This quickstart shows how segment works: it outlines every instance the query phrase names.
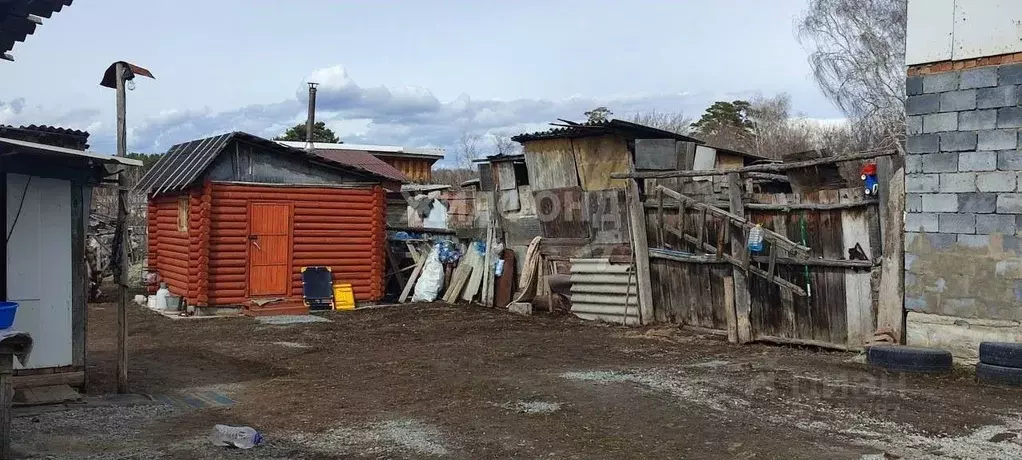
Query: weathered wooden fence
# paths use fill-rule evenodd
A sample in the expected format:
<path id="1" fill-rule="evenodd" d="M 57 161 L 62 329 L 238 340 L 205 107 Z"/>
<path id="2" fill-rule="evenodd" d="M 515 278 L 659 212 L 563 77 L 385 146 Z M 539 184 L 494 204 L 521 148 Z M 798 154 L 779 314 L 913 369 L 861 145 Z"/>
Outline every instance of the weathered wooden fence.
<path id="1" fill-rule="evenodd" d="M 724 210 L 712 208 L 663 187 L 646 191 L 645 210 L 655 320 L 713 330 L 737 339 L 744 327 L 752 340 L 812 345 L 843 349 L 861 349 L 876 329 L 876 273 L 881 243 L 877 202 L 863 196 L 862 189 L 827 190 L 802 194 L 746 194 L 737 201 L 743 208 L 727 210 L 734 216 L 779 234 L 766 240 L 763 251 L 751 254 L 731 242 L 747 242 L 749 225 L 742 226 Z M 743 285 L 749 299 L 747 311 L 736 305 L 736 296 L 741 296 Z M 797 246 L 809 247 L 804 253 Z"/>

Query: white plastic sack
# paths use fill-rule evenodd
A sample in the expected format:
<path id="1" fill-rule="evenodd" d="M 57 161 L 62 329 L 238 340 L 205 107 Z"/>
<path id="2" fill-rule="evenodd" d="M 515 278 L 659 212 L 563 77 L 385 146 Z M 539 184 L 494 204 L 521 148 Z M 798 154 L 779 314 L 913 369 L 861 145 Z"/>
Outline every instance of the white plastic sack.
<path id="1" fill-rule="evenodd" d="M 436 299 L 443 283 L 444 275 L 444 268 L 439 259 L 439 251 L 435 247 L 430 253 L 424 265 L 414 289 L 414 293 L 412 299 L 413 302 L 431 302 Z"/>

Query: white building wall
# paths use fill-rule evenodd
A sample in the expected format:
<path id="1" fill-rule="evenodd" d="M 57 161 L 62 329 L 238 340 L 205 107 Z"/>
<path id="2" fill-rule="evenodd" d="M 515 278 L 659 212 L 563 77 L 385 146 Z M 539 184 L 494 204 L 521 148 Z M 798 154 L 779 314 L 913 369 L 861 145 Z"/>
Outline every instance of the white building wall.
<path id="1" fill-rule="evenodd" d="M 72 365 L 71 240 L 70 185 L 69 181 L 14 174 L 7 174 L 7 230 L 8 240 L 7 263 L 8 300 L 20 303 L 13 328 L 30 333 L 35 341 L 28 368 L 42 368 Z"/>
<path id="2" fill-rule="evenodd" d="M 1022 0 L 908 0 L 908 22 L 906 52 L 906 65 L 912 65 L 953 60 L 962 60 L 1011 53 L 1022 52 Z"/>

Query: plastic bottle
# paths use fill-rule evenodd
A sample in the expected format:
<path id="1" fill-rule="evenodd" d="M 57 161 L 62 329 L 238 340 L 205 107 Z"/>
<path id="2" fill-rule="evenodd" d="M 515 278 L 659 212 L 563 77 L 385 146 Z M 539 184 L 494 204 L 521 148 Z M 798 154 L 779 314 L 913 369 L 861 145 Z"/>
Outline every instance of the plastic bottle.
<path id="1" fill-rule="evenodd" d="M 256 446 L 262 443 L 262 437 L 255 429 L 245 426 L 233 426 L 216 424 L 210 437 L 210 441 L 217 446 L 231 446 L 243 449 L 248 449 Z"/>
<path id="2" fill-rule="evenodd" d="M 166 284 L 167 283 L 161 283 L 160 287 L 157 291 L 156 296 L 155 309 L 162 311 L 167 309 L 167 298 L 170 294 L 170 292 Z"/>
<path id="3" fill-rule="evenodd" d="M 749 238 L 747 245 L 748 249 L 752 252 L 759 252 L 763 250 L 763 230 L 762 225 L 758 224 L 750 231 Z"/>

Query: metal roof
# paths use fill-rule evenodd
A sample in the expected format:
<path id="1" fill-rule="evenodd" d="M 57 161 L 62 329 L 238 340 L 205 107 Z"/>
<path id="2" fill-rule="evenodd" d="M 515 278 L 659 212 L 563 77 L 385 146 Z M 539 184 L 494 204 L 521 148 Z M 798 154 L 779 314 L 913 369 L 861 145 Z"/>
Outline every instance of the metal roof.
<path id="1" fill-rule="evenodd" d="M 513 141 L 520 142 L 548 139 L 562 139 L 597 136 L 615 133 L 619 133 L 631 138 L 652 138 L 671 139 L 702 144 L 701 140 L 688 136 L 640 124 L 617 119 L 594 123 L 577 123 L 540 132 L 521 134 L 512 137 Z"/>
<path id="2" fill-rule="evenodd" d="M 103 164 L 111 164 L 115 163 L 132 166 L 143 166 L 142 161 L 82 150 L 78 150 L 26 141 L 0 137 L 0 145 L 3 145 L 16 148 L 16 153 L 23 153 L 47 155 L 63 155 L 87 158 Z"/>
<path id="3" fill-rule="evenodd" d="M 33 34 L 37 26 L 43 23 L 41 18 L 49 18 L 64 7 L 72 5 L 72 0 L 0 0 L 0 58 L 7 60 L 14 60 L 9 52 L 17 42 L 23 42 L 29 35 Z"/>
<path id="4" fill-rule="evenodd" d="M 401 171 L 370 153 L 370 152 L 359 150 L 341 150 L 314 148 L 313 152 L 321 157 L 337 162 L 364 169 L 398 182 L 408 182 L 409 180 Z"/>
<path id="5" fill-rule="evenodd" d="M 313 142 L 313 149 L 340 150 L 357 150 L 388 155 L 416 157 L 439 159 L 444 158 L 445 150 L 440 148 L 391 146 L 387 145 L 354 144 L 340 143 L 329 143 Z M 299 141 L 277 141 L 290 147 L 300 148 L 304 148 L 308 147 L 309 142 Z"/>
<path id="6" fill-rule="evenodd" d="M 200 177 L 229 143 L 235 140 L 241 140 L 273 150 L 285 155 L 292 155 L 305 161 L 323 164 L 337 169 L 356 172 L 377 180 L 390 179 L 361 167 L 347 164 L 306 151 L 243 132 L 233 132 L 174 145 L 143 177 L 136 186 L 136 190 L 157 194 L 181 190 L 188 187 Z"/>
<path id="7" fill-rule="evenodd" d="M 45 140 L 47 142 L 39 142 L 52 145 L 58 143 L 66 147 L 75 149 L 84 150 L 89 148 L 88 139 L 90 135 L 88 132 L 84 131 L 45 125 L 35 125 L 31 125 L 16 127 L 9 125 L 0 125 L 0 137 L 23 140 L 34 142 Z"/>

